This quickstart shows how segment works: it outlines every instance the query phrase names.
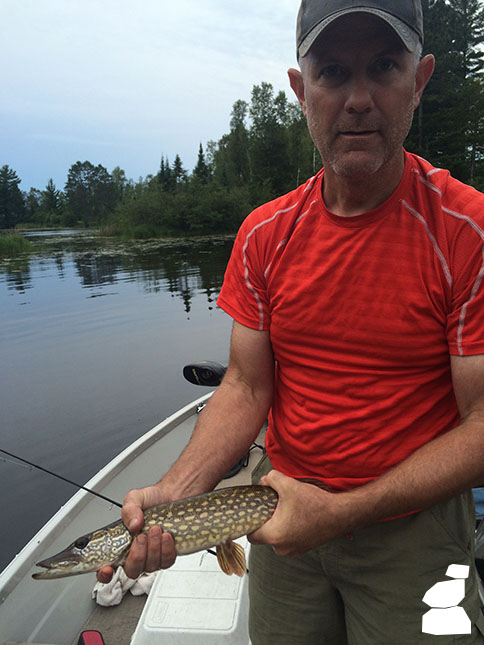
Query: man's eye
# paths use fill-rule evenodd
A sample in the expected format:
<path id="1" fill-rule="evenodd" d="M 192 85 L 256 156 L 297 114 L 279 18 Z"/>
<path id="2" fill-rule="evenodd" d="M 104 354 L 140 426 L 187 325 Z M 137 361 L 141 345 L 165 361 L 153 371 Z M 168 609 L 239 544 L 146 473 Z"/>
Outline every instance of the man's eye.
<path id="1" fill-rule="evenodd" d="M 345 70 L 339 65 L 333 64 L 335 65 L 328 65 L 323 68 L 320 73 L 320 77 L 328 81 L 333 81 L 342 80 L 345 76 Z"/>
<path id="2" fill-rule="evenodd" d="M 382 59 L 376 62 L 376 70 L 379 72 L 385 72 L 392 71 L 395 67 L 395 62 L 391 59 Z"/>

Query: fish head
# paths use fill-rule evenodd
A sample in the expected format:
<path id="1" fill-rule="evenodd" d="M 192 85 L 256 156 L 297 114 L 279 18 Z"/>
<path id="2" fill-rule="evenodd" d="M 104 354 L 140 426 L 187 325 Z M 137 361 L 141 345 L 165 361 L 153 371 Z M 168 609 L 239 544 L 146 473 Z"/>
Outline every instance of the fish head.
<path id="1" fill-rule="evenodd" d="M 131 535 L 126 527 L 119 521 L 84 535 L 77 539 L 64 550 L 51 557 L 41 561 L 36 565 L 46 570 L 32 575 L 33 579 L 53 579 L 82 574 L 95 571 L 106 565 L 115 566 L 124 562 L 132 540 Z"/>

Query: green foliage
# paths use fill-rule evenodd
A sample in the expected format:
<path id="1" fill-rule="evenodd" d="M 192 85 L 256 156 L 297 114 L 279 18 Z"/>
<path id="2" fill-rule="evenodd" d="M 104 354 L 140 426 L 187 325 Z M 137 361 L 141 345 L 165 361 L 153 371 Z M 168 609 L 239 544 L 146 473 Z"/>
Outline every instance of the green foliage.
<path id="1" fill-rule="evenodd" d="M 210 175 L 209 169 L 205 161 L 205 157 L 202 144 L 200 143 L 197 165 L 194 169 L 194 175 L 200 180 L 202 184 L 206 184 L 209 181 Z"/>
<path id="2" fill-rule="evenodd" d="M 254 206 L 293 189 L 319 169 L 321 164 L 319 157 L 313 154 L 314 147 L 308 133 L 305 120 L 297 102 L 290 102 L 283 91 L 275 95 L 272 85 L 268 83 L 262 83 L 253 87 L 250 104 L 241 100 L 234 103 L 230 123 L 230 132 L 222 137 L 218 143 L 210 142 L 208 146 L 213 172 L 213 180 L 220 186 L 230 188 L 235 186 L 244 187 L 248 190 L 249 201 Z"/>
<path id="3" fill-rule="evenodd" d="M 43 222 L 43 215 L 40 214 L 40 206 L 42 197 L 42 193 L 39 189 L 31 188 L 29 192 L 24 194 L 25 211 L 24 222 L 31 223 L 29 222 L 35 223 L 39 218 L 39 223 Z"/>
<path id="4" fill-rule="evenodd" d="M 69 169 L 65 190 L 69 218 L 72 223 L 81 222 L 87 225 L 94 225 L 105 220 L 107 216 L 113 209 L 116 203 L 117 189 L 111 176 L 101 164 L 95 166 L 88 161 L 78 162 Z"/>
<path id="5" fill-rule="evenodd" d="M 17 223 L 21 221 L 25 213 L 25 206 L 23 197 L 19 187 L 21 181 L 14 170 L 10 169 L 8 165 L 5 165 L 0 168 L 0 228 L 13 228 Z"/>
<path id="6" fill-rule="evenodd" d="M 481 45 L 484 41 L 484 12 L 481 0 L 423 0 L 425 38 L 424 53 L 433 53 L 436 58 L 436 68 L 424 94 L 406 144 L 407 148 L 416 151 L 437 166 L 448 168 L 454 176 L 463 181 L 476 184 L 482 171 L 480 164 L 484 150 L 484 124 L 482 120 L 484 104 L 484 90 L 482 74 L 484 63 Z"/>
<path id="7" fill-rule="evenodd" d="M 186 183 L 188 174 L 186 170 L 183 167 L 181 159 L 179 155 L 177 154 L 174 161 L 173 165 L 172 172 L 174 179 L 175 188 L 179 188 L 182 184 Z"/>
<path id="8" fill-rule="evenodd" d="M 111 179 L 114 186 L 116 202 L 121 201 L 125 190 L 128 183 L 128 180 L 126 176 L 125 171 L 118 166 L 116 166 L 111 173 Z"/>
<path id="9" fill-rule="evenodd" d="M 26 239 L 23 235 L 14 233 L 9 233 L 4 235 L 0 235 L 0 257 L 5 256 L 11 256 L 21 252 L 32 250 L 32 243 Z"/>

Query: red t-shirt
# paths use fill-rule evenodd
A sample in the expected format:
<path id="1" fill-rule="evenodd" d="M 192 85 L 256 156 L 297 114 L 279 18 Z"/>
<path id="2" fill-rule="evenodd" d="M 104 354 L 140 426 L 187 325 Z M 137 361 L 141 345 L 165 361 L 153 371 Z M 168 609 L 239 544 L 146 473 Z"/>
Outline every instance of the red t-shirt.
<path id="1" fill-rule="evenodd" d="M 452 386 L 449 355 L 484 354 L 484 196 L 416 156 L 406 153 L 405 171 L 399 186 L 388 200 L 376 209 L 356 217 L 338 217 L 327 210 L 322 199 L 323 170 L 296 190 L 255 210 L 243 223 L 236 240 L 217 304 L 239 323 L 256 330 L 269 330 L 276 362 L 275 391 L 265 446 L 274 468 L 292 477 L 316 477 L 337 490 L 346 490 L 368 482 L 384 473 L 431 439 L 457 425 L 459 416 Z"/>

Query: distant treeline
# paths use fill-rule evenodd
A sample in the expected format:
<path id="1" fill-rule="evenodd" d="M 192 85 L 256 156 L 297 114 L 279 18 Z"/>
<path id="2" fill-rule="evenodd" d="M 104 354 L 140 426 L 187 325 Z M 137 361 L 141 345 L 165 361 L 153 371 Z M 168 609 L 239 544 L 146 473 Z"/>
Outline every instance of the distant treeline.
<path id="1" fill-rule="evenodd" d="M 80 160 L 70 167 L 63 190 L 58 190 L 50 178 L 44 190 L 20 191 L 20 180 L 14 170 L 5 165 L 0 169 L 0 228 L 13 228 L 20 224 L 46 226 L 86 226 L 101 227 L 107 232 L 134 237 L 166 235 L 190 235 L 235 231 L 252 208 L 294 188 L 321 168 L 321 160 L 310 139 L 300 107 L 283 92 L 275 93 L 271 84 L 264 82 L 253 87 L 250 102 L 239 100 L 235 102 L 230 117 L 230 131 L 219 140 L 200 145 L 197 164 L 191 172 L 185 169 L 178 154 L 172 161 L 162 155 L 159 170 L 135 183 L 119 166 L 110 172 L 103 166 Z M 426 158 L 436 166 L 448 168 L 454 176 L 484 190 L 484 87 L 483 74 L 484 10 L 482 0 L 423 0 L 426 41 L 423 52 L 436 54 L 436 69 L 417 111 L 406 147 Z"/>

